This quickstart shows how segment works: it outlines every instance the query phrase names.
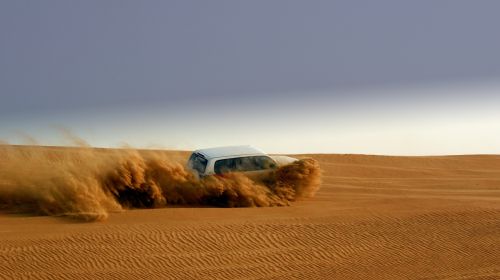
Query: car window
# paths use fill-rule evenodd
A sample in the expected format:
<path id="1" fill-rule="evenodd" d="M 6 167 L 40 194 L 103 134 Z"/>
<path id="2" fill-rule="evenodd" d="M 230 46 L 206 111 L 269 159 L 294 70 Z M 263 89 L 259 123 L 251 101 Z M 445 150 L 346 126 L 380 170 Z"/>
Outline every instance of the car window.
<path id="1" fill-rule="evenodd" d="M 207 161 L 201 154 L 193 153 L 190 158 L 189 161 L 189 167 L 196 171 L 200 174 L 203 174 L 205 171 L 207 163 Z"/>
<path id="2" fill-rule="evenodd" d="M 227 159 L 217 160 L 214 165 L 214 172 L 217 174 L 221 174 L 230 172 L 235 171 L 236 167 L 235 160 L 234 158 L 231 158 Z"/>
<path id="3" fill-rule="evenodd" d="M 276 163 L 270 157 L 264 156 L 259 156 L 255 158 L 257 169 L 258 170 L 275 168 L 276 167 Z"/>
<path id="4" fill-rule="evenodd" d="M 246 157 L 241 157 L 225 159 L 219 160 L 215 162 L 214 169 L 215 173 L 219 174 L 231 172 L 238 172 L 253 171 L 269 169 L 274 168 L 276 165 L 272 159 L 266 156 L 250 156 Z"/>

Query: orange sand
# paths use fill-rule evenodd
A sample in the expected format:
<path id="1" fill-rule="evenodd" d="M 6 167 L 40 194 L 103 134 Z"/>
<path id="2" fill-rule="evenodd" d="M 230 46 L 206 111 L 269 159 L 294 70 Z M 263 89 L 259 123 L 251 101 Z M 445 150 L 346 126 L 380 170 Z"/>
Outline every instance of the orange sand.
<path id="1" fill-rule="evenodd" d="M 284 207 L 242 208 L 170 208 L 129 210 L 111 213 L 105 221 L 86 223 L 68 218 L 5 213 L 0 214 L 0 279 L 34 278 L 39 279 L 120 279 L 124 278 L 143 279 L 431 279 L 500 279 L 500 156 L 394 157 L 354 155 L 308 155 L 319 161 L 323 172 L 323 184 L 314 197 L 301 200 Z M 175 157 L 186 158 L 187 153 L 175 153 Z"/>

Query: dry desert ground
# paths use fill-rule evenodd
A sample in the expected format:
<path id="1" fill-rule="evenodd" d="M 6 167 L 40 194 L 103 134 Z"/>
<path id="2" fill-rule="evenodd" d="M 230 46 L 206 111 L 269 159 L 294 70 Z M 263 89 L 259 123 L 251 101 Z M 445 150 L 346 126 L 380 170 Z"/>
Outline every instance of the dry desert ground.
<path id="1" fill-rule="evenodd" d="M 500 279 L 500 156 L 493 155 L 422 157 L 404 157 L 330 154 L 298 155 L 318 160 L 322 170 L 322 184 L 315 196 L 292 202 L 290 206 L 278 207 L 219 208 L 209 207 L 171 207 L 151 209 L 137 209 L 113 212 L 103 221 L 84 222 L 66 217 L 41 216 L 30 213 L 13 213 L 7 209 L 0 213 L 0 279 Z M 175 157 L 186 160 L 188 153 L 175 153 Z"/>

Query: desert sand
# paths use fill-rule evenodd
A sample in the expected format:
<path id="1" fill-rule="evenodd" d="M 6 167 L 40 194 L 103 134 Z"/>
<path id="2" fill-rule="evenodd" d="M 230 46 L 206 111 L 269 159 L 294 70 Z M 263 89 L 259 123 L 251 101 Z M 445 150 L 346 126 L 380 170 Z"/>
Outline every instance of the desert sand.
<path id="1" fill-rule="evenodd" d="M 31 213 L 15 213 L 5 210 L 0 213 L 0 279 L 281 279 L 500 279 L 500 156 L 490 155 L 423 157 L 403 157 L 356 155 L 324 154 L 318 155 L 300 155 L 296 157 L 312 157 L 318 161 L 322 170 L 322 185 L 313 197 L 298 199 L 283 207 L 255 207 L 233 208 L 199 207 L 167 207 L 152 209 L 136 209 L 110 212 L 106 219 L 88 222 L 61 216 L 42 216 Z M 189 153 L 162 152 L 185 161 Z"/>

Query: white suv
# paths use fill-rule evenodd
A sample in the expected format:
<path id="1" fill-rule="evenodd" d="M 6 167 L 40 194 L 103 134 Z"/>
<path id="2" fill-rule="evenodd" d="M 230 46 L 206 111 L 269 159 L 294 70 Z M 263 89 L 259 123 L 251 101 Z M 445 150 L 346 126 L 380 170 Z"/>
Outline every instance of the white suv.
<path id="1" fill-rule="evenodd" d="M 196 150 L 191 155 L 188 162 L 188 167 L 196 173 L 200 177 L 211 175 L 228 173 L 233 172 L 242 172 L 248 175 L 258 175 L 267 173 L 280 166 L 288 164 L 298 160 L 294 158 L 285 156 L 270 156 L 258 149 L 248 146 L 230 146 L 228 147 L 222 147 Z"/>

